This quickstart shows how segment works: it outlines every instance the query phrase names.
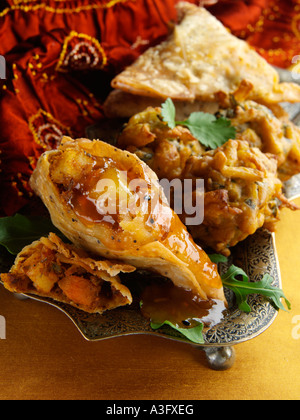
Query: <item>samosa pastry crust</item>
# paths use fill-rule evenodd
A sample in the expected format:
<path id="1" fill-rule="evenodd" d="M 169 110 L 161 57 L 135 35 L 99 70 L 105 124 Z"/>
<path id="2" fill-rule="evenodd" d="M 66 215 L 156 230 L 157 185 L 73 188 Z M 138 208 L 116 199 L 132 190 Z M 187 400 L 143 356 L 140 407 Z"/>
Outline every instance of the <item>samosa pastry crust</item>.
<path id="1" fill-rule="evenodd" d="M 205 9 L 186 2 L 180 2 L 177 7 L 179 14 L 184 16 L 168 39 L 160 44 L 147 50 L 131 65 L 113 79 L 111 87 L 137 95 L 144 96 L 176 99 L 183 101 L 215 101 L 217 95 L 221 93 L 228 97 L 241 89 L 242 86 L 247 86 L 247 98 L 263 103 L 294 102 L 300 102 L 300 86 L 293 83 L 279 83 L 279 75 L 249 44 L 232 35 L 218 20 Z"/>
<path id="2" fill-rule="evenodd" d="M 162 97 L 157 98 L 137 95 L 118 89 L 113 89 L 107 97 L 103 105 L 104 113 L 107 118 L 129 118 L 134 115 L 143 111 L 148 107 L 160 107 L 162 102 Z M 220 102 L 208 102 L 196 101 L 194 102 L 173 100 L 176 110 L 176 118 L 181 121 L 188 118 L 192 112 L 206 112 L 214 114 L 220 109 Z"/>
<path id="3" fill-rule="evenodd" d="M 50 233 L 48 238 L 44 237 L 25 247 L 17 256 L 14 264 L 9 273 L 1 274 L 1 279 L 8 290 L 19 293 L 27 293 L 44 297 L 48 297 L 60 302 L 64 302 L 90 313 L 101 313 L 107 310 L 132 303 L 132 297 L 128 288 L 122 284 L 118 275 L 120 272 L 129 273 L 135 271 L 135 267 L 117 262 L 106 260 L 94 259 L 87 255 L 85 251 L 77 248 L 73 245 L 63 243 L 54 233 Z"/>
<path id="4" fill-rule="evenodd" d="M 97 140 L 77 139 L 64 138 L 61 146 L 56 150 L 45 152 L 40 158 L 31 179 L 32 188 L 42 198 L 50 213 L 54 225 L 59 229 L 74 243 L 98 255 L 121 260 L 136 267 L 151 270 L 171 279 L 175 285 L 192 290 L 204 299 L 210 298 L 225 299 L 221 280 L 216 267 L 202 249 L 195 244 L 177 215 L 171 209 L 154 172 L 134 154 L 116 148 L 106 143 Z M 109 182 L 106 189 L 98 184 L 102 182 Z M 139 185 L 135 185 L 135 180 L 139 180 Z"/>

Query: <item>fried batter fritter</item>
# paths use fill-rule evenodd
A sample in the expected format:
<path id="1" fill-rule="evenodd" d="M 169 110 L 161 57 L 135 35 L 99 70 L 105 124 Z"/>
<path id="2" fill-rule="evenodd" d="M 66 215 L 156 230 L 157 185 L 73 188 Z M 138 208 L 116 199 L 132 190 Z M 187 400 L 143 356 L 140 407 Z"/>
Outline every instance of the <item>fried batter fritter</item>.
<path id="1" fill-rule="evenodd" d="M 148 164 L 156 173 L 159 179 L 203 179 L 205 187 L 204 204 L 204 221 L 201 225 L 188 227 L 192 235 L 203 246 L 208 246 L 229 256 L 230 248 L 263 226 L 273 231 L 279 216 L 280 209 L 285 206 L 295 210 L 296 206 L 286 200 L 282 192 L 282 181 L 289 178 L 300 171 L 300 130 L 291 123 L 278 118 L 267 108 L 250 100 L 241 104 L 233 103 L 231 108 L 219 112 L 231 121 L 237 132 L 237 138 L 214 150 L 206 150 L 186 127 L 178 126 L 171 130 L 161 118 L 160 108 L 148 108 L 132 117 L 118 138 L 118 146 L 134 153 Z M 185 223 L 185 214 L 179 216 Z"/>
<path id="2" fill-rule="evenodd" d="M 300 128 L 295 125 L 286 118 L 277 118 L 271 110 L 265 106 L 256 103 L 252 101 L 245 101 L 232 108 L 225 111 L 225 115 L 231 120 L 231 124 L 237 129 L 237 138 L 248 141 L 251 146 L 258 147 L 263 153 L 271 153 L 277 158 L 278 164 L 278 177 L 283 181 L 300 172 Z"/>
<path id="3" fill-rule="evenodd" d="M 173 129 L 169 128 L 166 123 L 162 121 L 161 112 L 161 108 L 156 108 L 148 107 L 146 110 L 131 117 L 128 123 L 118 138 L 118 146 L 131 152 L 136 154 L 142 160 L 156 173 L 159 179 L 165 178 L 171 180 L 175 178 L 181 178 L 181 174 L 185 167 L 186 161 L 190 156 L 202 154 L 205 149 L 186 127 L 177 126 Z"/>
<path id="4" fill-rule="evenodd" d="M 261 227 L 274 231 L 275 225 L 279 218 L 279 212 L 282 207 L 286 206 L 292 209 L 296 208 L 293 204 L 288 202 L 282 193 L 282 183 L 277 176 L 277 163 L 275 158 L 270 155 L 262 153 L 258 148 L 249 146 L 246 141 L 236 140 L 228 140 L 223 146 L 199 156 L 192 156 L 187 163 L 183 177 L 195 179 L 199 178 L 204 179 L 205 184 L 204 205 L 204 222 L 197 226 L 190 226 L 189 229 L 194 239 L 225 255 L 231 254 L 229 248 L 241 241 Z M 184 222 L 185 215 L 180 216 Z"/>

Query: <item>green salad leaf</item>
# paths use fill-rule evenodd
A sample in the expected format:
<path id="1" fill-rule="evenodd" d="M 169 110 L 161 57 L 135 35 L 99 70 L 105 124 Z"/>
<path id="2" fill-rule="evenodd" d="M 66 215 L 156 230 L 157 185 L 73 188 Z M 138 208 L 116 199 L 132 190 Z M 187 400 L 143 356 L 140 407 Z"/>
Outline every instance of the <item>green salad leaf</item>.
<path id="1" fill-rule="evenodd" d="M 291 305 L 285 296 L 283 291 L 279 288 L 273 285 L 272 287 L 273 277 L 266 273 L 260 281 L 255 282 L 251 282 L 245 272 L 240 268 L 232 264 L 226 273 L 221 276 L 222 282 L 224 286 L 232 290 L 235 294 L 237 301 L 238 307 L 245 312 L 250 312 L 251 309 L 247 302 L 247 296 L 251 294 L 258 294 L 268 298 L 277 310 L 281 309 L 286 310 L 280 299 L 284 298 L 287 308 L 291 310 Z M 238 280 L 237 275 L 242 278 Z"/>
<path id="2" fill-rule="evenodd" d="M 151 328 L 156 329 L 160 328 L 164 325 L 168 325 L 172 328 L 176 330 L 191 341 L 198 344 L 202 344 L 204 343 L 204 339 L 202 333 L 203 327 L 203 323 L 199 323 L 197 326 L 189 328 L 185 328 L 179 327 L 171 322 L 167 320 L 161 323 L 155 323 L 151 322 Z"/>
<path id="3" fill-rule="evenodd" d="M 176 114 L 176 109 L 173 102 L 170 98 L 166 98 L 168 99 L 161 105 L 161 114 L 164 122 L 165 121 L 166 122 L 169 127 L 169 128 L 174 129 L 176 125 L 176 120 L 175 122 Z"/>
<path id="4" fill-rule="evenodd" d="M 230 139 L 234 139 L 236 135 L 236 129 L 231 125 L 231 121 L 223 117 L 218 118 L 213 114 L 202 112 L 194 112 L 190 114 L 189 118 L 183 121 L 175 121 L 176 110 L 173 101 L 169 98 L 161 105 L 161 113 L 163 121 L 172 129 L 177 125 L 185 126 L 190 130 L 194 137 L 198 139 L 200 143 L 209 148 L 214 149 L 220 146 Z"/>
<path id="5" fill-rule="evenodd" d="M 62 234 L 51 222 L 50 218 L 34 216 L 30 217 L 19 214 L 12 216 L 4 217 L 0 218 L 0 245 L 4 246 L 11 254 L 16 255 L 26 246 L 43 236 L 48 236 L 49 232 L 53 232 L 65 239 Z"/>
<path id="6" fill-rule="evenodd" d="M 219 254 L 210 254 L 208 255 L 211 261 L 215 263 L 223 262 L 224 263 L 228 261 L 227 257 L 223 256 L 225 255 Z"/>
<path id="7" fill-rule="evenodd" d="M 244 270 L 232 264 L 228 269 L 221 277 L 223 286 L 229 288 L 234 292 L 239 309 L 247 313 L 251 312 L 251 308 L 247 302 L 248 295 L 257 294 L 266 297 L 277 310 L 281 309 L 287 311 L 281 301 L 282 297 L 285 301 L 286 305 L 289 310 L 291 309 L 291 305 L 281 289 L 275 286 L 271 286 L 274 280 L 272 276 L 266 273 L 260 281 L 252 282 L 244 271 Z M 191 328 L 180 327 L 167 320 L 161 323 L 155 323 L 151 322 L 150 326 L 154 329 L 160 328 L 164 325 L 168 325 L 179 332 L 191 341 L 198 344 L 204 344 L 203 331 L 204 324 L 200 323 L 195 327 Z M 219 262 L 224 263 L 228 261 L 227 257 L 220 254 L 210 254 L 209 256 L 212 262 L 219 263 Z"/>

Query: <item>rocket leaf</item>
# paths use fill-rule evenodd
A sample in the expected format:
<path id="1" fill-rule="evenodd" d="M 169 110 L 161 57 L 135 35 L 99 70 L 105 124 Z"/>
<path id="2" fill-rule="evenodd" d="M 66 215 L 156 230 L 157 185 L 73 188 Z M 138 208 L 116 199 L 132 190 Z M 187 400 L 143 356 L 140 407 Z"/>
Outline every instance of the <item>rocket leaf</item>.
<path id="1" fill-rule="evenodd" d="M 4 246 L 10 253 L 15 255 L 19 253 L 25 246 L 30 244 L 34 241 L 39 239 L 43 236 L 47 236 L 51 232 L 55 233 L 63 239 L 63 235 L 53 225 L 49 217 L 30 217 L 19 214 L 13 216 L 4 217 L 0 218 L 0 245 Z"/>
<path id="2" fill-rule="evenodd" d="M 258 294 L 268 298 L 277 310 L 281 309 L 286 310 L 280 299 L 284 298 L 287 308 L 291 310 L 291 305 L 280 288 L 272 286 L 273 278 L 267 272 L 260 281 L 255 282 L 251 282 L 245 272 L 241 268 L 231 265 L 226 273 L 221 276 L 223 285 L 224 286 L 232 290 L 235 294 L 239 309 L 245 312 L 250 312 L 251 309 L 247 302 L 247 296 L 250 294 Z M 236 277 L 240 275 L 241 280 Z"/>
<path id="3" fill-rule="evenodd" d="M 198 344 L 202 344 L 204 343 L 203 334 L 202 336 L 203 325 L 204 324 L 200 323 L 196 326 L 191 328 L 185 328 L 179 327 L 171 322 L 166 320 L 167 321 L 165 321 L 161 323 L 151 323 L 151 328 L 156 329 L 160 328 L 164 325 L 168 325 L 179 332 L 191 341 Z"/>

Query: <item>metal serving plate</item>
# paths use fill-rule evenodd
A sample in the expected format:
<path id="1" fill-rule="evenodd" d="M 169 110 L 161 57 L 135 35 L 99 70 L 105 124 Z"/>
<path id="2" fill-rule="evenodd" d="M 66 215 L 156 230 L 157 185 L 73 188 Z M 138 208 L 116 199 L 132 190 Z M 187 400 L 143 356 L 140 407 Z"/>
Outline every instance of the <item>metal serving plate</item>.
<path id="1" fill-rule="evenodd" d="M 129 306 L 122 307 L 107 311 L 101 315 L 97 314 L 90 314 L 64 303 L 59 303 L 47 298 L 43 298 L 28 294 L 24 296 L 40 301 L 45 302 L 63 311 L 73 322 L 85 339 L 95 341 L 131 334 L 150 334 L 179 341 L 191 342 L 176 331 L 169 327 L 165 326 L 156 331 L 151 328 L 148 320 L 140 312 L 138 299 L 134 299 L 133 303 Z M 257 295 L 252 295 L 247 299 L 251 309 L 251 313 L 246 313 L 239 310 L 235 303 L 234 295 L 230 290 L 224 289 L 229 306 L 227 316 L 214 327 L 206 329 L 203 334 L 205 342 L 199 347 L 217 347 L 229 346 L 240 343 L 255 337 L 269 327 L 278 313 L 267 300 Z M 234 248 L 231 262 L 244 269 L 252 281 L 259 281 L 265 273 L 269 273 L 274 279 L 273 285 L 281 288 L 280 272 L 275 249 L 274 235 L 265 230 L 260 230 Z M 218 268 L 221 273 L 226 270 L 227 264 L 221 263 Z"/>
<path id="2" fill-rule="evenodd" d="M 235 351 L 233 346 L 256 337 L 268 328 L 276 318 L 278 311 L 265 299 L 259 295 L 249 295 L 248 300 L 251 311 L 246 313 L 238 309 L 233 292 L 225 288 L 225 293 L 229 306 L 228 311 L 222 321 L 216 325 L 203 331 L 204 343 L 198 345 L 191 342 L 175 330 L 168 326 L 164 326 L 157 330 L 152 329 L 148 320 L 141 313 L 139 306 L 139 301 L 135 296 L 131 305 L 108 311 L 102 314 L 89 314 L 67 304 L 56 302 L 49 298 L 43 298 L 28 294 L 22 295 L 15 294 L 19 298 L 29 298 L 46 303 L 57 308 L 70 318 L 84 338 L 90 341 L 98 341 L 110 338 L 136 334 L 149 334 L 191 344 L 204 351 L 206 356 L 209 367 L 215 370 L 224 370 L 230 368 L 235 360 Z M 273 285 L 281 288 L 280 271 L 275 248 L 274 235 L 266 230 L 260 229 L 255 234 L 250 236 L 234 248 L 230 260 L 226 263 L 219 263 L 219 273 L 225 272 L 229 264 L 233 263 L 244 270 L 252 281 L 259 281 L 266 272 L 274 278 Z M 8 271 L 9 267 L 6 260 L 6 267 L 0 265 L 1 272 Z"/>

